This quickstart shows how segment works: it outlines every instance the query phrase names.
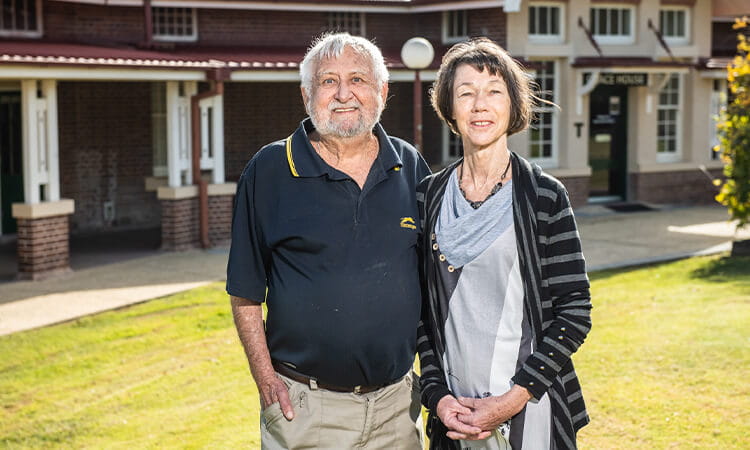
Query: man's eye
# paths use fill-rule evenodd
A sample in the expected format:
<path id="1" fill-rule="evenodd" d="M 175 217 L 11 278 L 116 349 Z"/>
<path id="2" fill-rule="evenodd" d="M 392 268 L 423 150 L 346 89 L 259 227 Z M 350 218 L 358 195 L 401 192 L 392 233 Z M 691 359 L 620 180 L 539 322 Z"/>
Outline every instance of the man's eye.
<path id="1" fill-rule="evenodd" d="M 359 83 L 363 81 L 364 80 L 360 77 L 356 77 L 352 78 L 352 81 L 356 83 Z"/>
<path id="2" fill-rule="evenodd" d="M 331 78 L 327 78 L 322 81 L 322 84 L 334 84 L 335 82 L 335 80 Z"/>

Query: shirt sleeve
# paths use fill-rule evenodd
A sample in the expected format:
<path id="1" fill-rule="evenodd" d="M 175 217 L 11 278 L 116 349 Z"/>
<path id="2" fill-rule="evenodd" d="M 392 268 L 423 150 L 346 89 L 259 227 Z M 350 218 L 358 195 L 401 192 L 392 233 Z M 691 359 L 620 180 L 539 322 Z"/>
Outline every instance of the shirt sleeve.
<path id="1" fill-rule="evenodd" d="M 267 283 L 266 276 L 269 259 L 269 250 L 264 244 L 257 217 L 258 211 L 256 201 L 255 176 L 256 164 L 252 161 L 244 171 L 239 181 L 235 198 L 232 223 L 231 242 L 227 270 L 227 278 L 226 289 L 228 294 L 258 302 L 265 301 Z"/>

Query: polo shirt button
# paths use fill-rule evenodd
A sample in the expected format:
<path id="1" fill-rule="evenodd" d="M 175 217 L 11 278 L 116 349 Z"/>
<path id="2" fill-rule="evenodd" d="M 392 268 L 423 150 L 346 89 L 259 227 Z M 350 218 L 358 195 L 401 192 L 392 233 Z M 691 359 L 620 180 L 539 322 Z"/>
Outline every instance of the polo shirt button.
<path id="1" fill-rule="evenodd" d="M 561 327 L 561 331 L 564 332 L 566 331 L 566 328 L 565 327 Z"/>
<path id="2" fill-rule="evenodd" d="M 529 381 L 529 386 L 534 386 L 534 382 L 532 380 L 530 383 Z"/>
<path id="3" fill-rule="evenodd" d="M 454 273 L 455 268 L 451 265 L 449 265 L 447 269 L 448 271 L 452 273 L 453 271 Z"/>
<path id="4" fill-rule="evenodd" d="M 434 233 L 431 234 L 431 239 L 434 240 L 436 239 L 436 234 Z"/>
<path id="5" fill-rule="evenodd" d="M 563 340 L 564 338 L 564 336 L 563 335 L 559 335 L 558 338 L 559 340 Z"/>
<path id="6" fill-rule="evenodd" d="M 545 370 L 545 366 L 540 366 L 540 370 L 544 371 Z"/>
<path id="7" fill-rule="evenodd" d="M 438 250 L 439 247 L 437 243 L 434 243 L 432 247 L 434 251 Z"/>
<path id="8" fill-rule="evenodd" d="M 554 355 L 554 352 L 550 352 L 547 354 L 551 357 L 555 356 Z"/>
<path id="9" fill-rule="evenodd" d="M 440 254 L 439 256 L 439 260 L 442 262 L 443 262 L 447 259 L 446 258 L 444 254 Z"/>

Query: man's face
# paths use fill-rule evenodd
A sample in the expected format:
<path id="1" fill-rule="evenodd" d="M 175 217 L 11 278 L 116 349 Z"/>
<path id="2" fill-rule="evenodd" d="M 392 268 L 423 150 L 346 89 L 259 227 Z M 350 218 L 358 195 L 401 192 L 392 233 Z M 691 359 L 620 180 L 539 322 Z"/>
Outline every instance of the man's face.
<path id="1" fill-rule="evenodd" d="M 307 110 L 317 131 L 322 135 L 332 135 L 338 137 L 355 137 L 370 132 L 379 119 L 387 94 L 387 84 L 379 88 L 369 60 L 347 47 L 338 58 L 328 58 L 321 61 L 313 78 L 312 90 L 309 97 L 303 88 L 302 93 Z"/>

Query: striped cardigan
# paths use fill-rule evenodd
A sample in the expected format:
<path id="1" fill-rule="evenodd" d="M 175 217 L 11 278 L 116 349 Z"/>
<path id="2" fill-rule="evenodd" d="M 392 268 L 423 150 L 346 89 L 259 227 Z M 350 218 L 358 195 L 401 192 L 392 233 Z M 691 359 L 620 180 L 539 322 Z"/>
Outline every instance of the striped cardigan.
<path id="1" fill-rule="evenodd" d="M 552 436 L 555 449 L 576 449 L 576 431 L 589 422 L 579 383 L 570 357 L 583 342 L 591 327 L 589 283 L 577 228 L 566 190 L 559 181 L 543 172 L 538 166 L 511 152 L 513 171 L 513 209 L 519 261 L 523 280 L 525 313 L 529 316 L 535 340 L 535 349 L 512 378 L 513 383 L 526 387 L 536 400 L 549 393 L 553 419 Z M 418 332 L 418 349 L 421 365 L 421 401 L 432 413 L 427 429 L 432 439 L 431 448 L 457 448 L 454 441 L 443 439 L 445 428 L 434 413 L 438 402 L 443 396 L 451 393 L 447 386 L 442 365 L 442 356 L 445 352 L 444 327 L 447 318 L 450 293 L 444 291 L 437 277 L 440 263 L 430 249 L 430 236 L 434 231 L 446 185 L 459 161 L 426 179 L 419 185 L 417 195 L 422 226 L 421 248 L 421 273 L 424 292 L 422 314 Z"/>

